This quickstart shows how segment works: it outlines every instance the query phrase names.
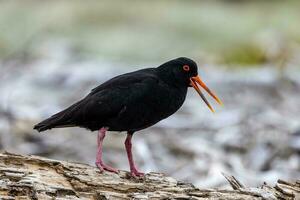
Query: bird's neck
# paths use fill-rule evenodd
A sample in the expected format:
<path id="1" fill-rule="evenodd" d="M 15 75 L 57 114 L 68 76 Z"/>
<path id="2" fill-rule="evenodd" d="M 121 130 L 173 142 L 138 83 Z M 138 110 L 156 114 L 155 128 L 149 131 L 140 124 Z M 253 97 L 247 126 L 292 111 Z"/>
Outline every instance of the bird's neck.
<path id="1" fill-rule="evenodd" d="M 156 67 L 157 74 L 160 79 L 168 85 L 173 87 L 180 88 L 186 88 L 186 87 L 183 83 L 176 79 L 175 75 L 167 69 L 162 67 L 158 67 L 157 69 Z"/>

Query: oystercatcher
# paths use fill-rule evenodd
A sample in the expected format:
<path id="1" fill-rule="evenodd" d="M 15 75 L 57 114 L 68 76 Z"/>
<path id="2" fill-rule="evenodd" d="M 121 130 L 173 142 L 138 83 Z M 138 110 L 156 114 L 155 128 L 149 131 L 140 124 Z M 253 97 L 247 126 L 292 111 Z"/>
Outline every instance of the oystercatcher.
<path id="1" fill-rule="evenodd" d="M 107 131 L 127 132 L 127 137 L 125 141 L 125 145 L 132 176 L 143 176 L 143 173 L 139 172 L 135 165 L 132 154 L 132 137 L 135 132 L 149 127 L 168 117 L 177 111 L 185 101 L 187 93 L 189 87 L 193 87 L 196 90 L 210 110 L 215 112 L 199 88 L 198 84 L 205 90 L 220 104 L 222 104 L 221 100 L 208 88 L 198 75 L 198 71 L 197 64 L 191 59 L 185 57 L 181 57 L 169 61 L 156 68 L 148 68 L 121 75 L 111 79 L 91 90 L 89 94 L 81 100 L 62 111 L 41 122 L 33 127 L 40 132 L 54 128 L 74 127 L 75 126 L 82 127 L 94 131 L 98 130 L 98 145 L 96 161 L 96 166 L 102 171 L 118 172 L 118 170 L 104 164 L 102 158 L 102 144 Z"/>

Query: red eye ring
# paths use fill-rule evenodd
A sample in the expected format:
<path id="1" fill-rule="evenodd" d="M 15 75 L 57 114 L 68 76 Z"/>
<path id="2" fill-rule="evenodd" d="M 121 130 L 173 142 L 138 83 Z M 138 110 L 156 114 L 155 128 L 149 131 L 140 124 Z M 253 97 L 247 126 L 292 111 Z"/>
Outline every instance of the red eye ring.
<path id="1" fill-rule="evenodd" d="M 190 69 L 191 68 L 187 65 L 184 65 L 183 68 L 183 70 L 188 72 Z"/>

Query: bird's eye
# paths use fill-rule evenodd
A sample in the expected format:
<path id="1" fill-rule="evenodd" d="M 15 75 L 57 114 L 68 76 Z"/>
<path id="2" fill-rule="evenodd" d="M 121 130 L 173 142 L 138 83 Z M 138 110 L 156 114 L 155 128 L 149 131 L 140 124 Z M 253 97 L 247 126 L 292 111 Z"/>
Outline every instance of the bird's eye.
<path id="1" fill-rule="evenodd" d="M 183 70 L 188 72 L 190 69 L 191 68 L 187 65 L 184 65 L 183 68 Z"/>

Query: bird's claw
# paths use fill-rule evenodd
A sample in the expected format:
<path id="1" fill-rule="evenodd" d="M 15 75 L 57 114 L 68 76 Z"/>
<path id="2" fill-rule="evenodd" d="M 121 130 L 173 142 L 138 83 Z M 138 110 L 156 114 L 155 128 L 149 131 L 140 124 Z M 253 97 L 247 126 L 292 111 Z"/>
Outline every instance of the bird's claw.
<path id="1" fill-rule="evenodd" d="M 134 177 L 143 177 L 145 174 L 141 172 L 140 172 L 137 170 L 131 170 L 131 175 Z"/>
<path id="2" fill-rule="evenodd" d="M 99 163 L 96 163 L 97 168 L 101 171 L 99 172 L 107 171 L 115 173 L 119 173 L 119 170 L 116 169 L 106 165 L 102 163 L 103 164 Z"/>

